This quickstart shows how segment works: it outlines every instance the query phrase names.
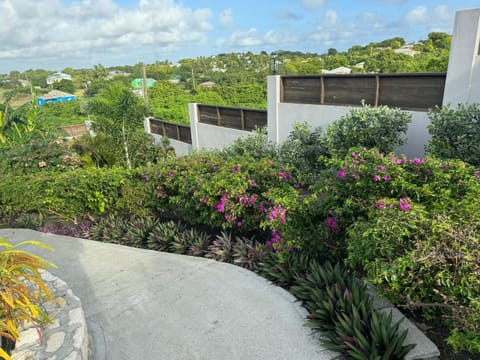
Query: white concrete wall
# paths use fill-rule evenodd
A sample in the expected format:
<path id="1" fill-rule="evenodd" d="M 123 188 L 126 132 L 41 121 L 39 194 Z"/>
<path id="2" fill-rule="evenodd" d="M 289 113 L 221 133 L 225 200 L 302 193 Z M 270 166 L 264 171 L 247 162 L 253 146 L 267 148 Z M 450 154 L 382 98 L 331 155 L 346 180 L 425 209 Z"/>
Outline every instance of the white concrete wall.
<path id="1" fill-rule="evenodd" d="M 456 13 L 454 29 L 451 47 L 443 102 L 444 106 L 450 104 L 454 107 L 460 103 L 480 103 L 480 57 L 479 53 L 480 41 L 480 9 L 459 11 Z"/>
<path id="2" fill-rule="evenodd" d="M 207 149 L 222 149 L 226 146 L 232 144 L 237 138 L 249 136 L 251 132 L 207 124 L 201 123 L 198 122 L 198 110 L 196 102 L 189 104 L 190 125 L 192 136 L 192 146 L 194 150 Z"/>
<path id="3" fill-rule="evenodd" d="M 351 107 L 347 106 L 321 105 L 284 103 L 280 103 L 280 76 L 268 76 L 268 135 L 270 140 L 278 144 L 284 142 L 287 138 L 293 127 L 296 122 L 308 122 L 314 128 L 320 127 L 325 131 L 329 124 L 339 119 L 350 111 Z M 396 153 L 405 155 L 409 157 L 420 157 L 424 155 L 424 147 L 430 139 L 427 127 L 429 123 L 427 112 L 411 111 L 406 111 L 412 115 L 412 121 L 407 132 L 407 143 L 395 150 Z"/>

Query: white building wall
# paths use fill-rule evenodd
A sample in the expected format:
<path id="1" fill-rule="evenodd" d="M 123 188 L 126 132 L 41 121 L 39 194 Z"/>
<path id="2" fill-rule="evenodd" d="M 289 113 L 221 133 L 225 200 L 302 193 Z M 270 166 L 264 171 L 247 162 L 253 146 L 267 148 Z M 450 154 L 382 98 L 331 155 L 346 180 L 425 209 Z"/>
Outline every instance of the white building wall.
<path id="1" fill-rule="evenodd" d="M 237 138 L 249 136 L 252 132 L 206 124 L 198 122 L 198 110 L 196 102 L 189 104 L 190 125 L 192 136 L 192 146 L 194 150 L 207 149 L 222 149 L 226 146 L 232 144 Z"/>
<path id="2" fill-rule="evenodd" d="M 459 11 L 456 13 L 453 37 L 451 46 L 443 103 L 444 106 L 450 104 L 454 107 L 460 103 L 480 103 L 480 17 L 480 9 Z"/>

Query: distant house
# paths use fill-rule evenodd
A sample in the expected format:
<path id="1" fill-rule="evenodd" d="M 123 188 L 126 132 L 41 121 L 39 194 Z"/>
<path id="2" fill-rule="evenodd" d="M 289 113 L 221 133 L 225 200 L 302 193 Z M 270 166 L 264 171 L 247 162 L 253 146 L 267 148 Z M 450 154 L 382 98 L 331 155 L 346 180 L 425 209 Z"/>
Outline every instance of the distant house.
<path id="1" fill-rule="evenodd" d="M 396 49 L 395 48 L 394 53 L 407 55 L 409 56 L 413 56 L 417 54 L 418 52 L 413 47 L 413 45 L 407 45 L 405 46 L 400 47 L 402 48 Z"/>
<path id="2" fill-rule="evenodd" d="M 60 72 L 56 72 L 56 73 L 49 75 L 46 79 L 46 81 L 47 85 L 51 85 L 56 82 L 60 82 L 62 80 L 72 80 L 72 76 L 71 75 Z"/>
<path id="3" fill-rule="evenodd" d="M 42 106 L 46 104 L 53 103 L 63 102 L 74 101 L 76 100 L 76 96 L 72 94 L 67 93 L 57 90 L 53 90 L 48 93 L 42 96 L 37 97 L 37 102 L 39 106 Z"/>
<path id="4" fill-rule="evenodd" d="M 143 89 L 144 85 L 144 79 L 142 78 L 136 78 L 138 79 L 134 79 L 131 83 L 132 87 L 136 88 L 137 89 Z M 156 80 L 151 78 L 147 78 L 147 88 L 150 88 L 154 86 L 157 81 Z"/>
<path id="5" fill-rule="evenodd" d="M 132 75 L 130 73 L 118 70 L 113 70 L 108 73 L 108 74 L 105 78 L 105 80 L 110 80 L 116 77 L 121 76 L 128 76 Z"/>
<path id="6" fill-rule="evenodd" d="M 350 74 L 352 70 L 350 68 L 344 67 L 339 67 L 332 70 L 323 70 L 322 68 L 322 73 L 325 74 Z"/>
<path id="7" fill-rule="evenodd" d="M 211 88 L 215 86 L 216 85 L 215 82 L 209 81 L 205 81 L 207 82 L 203 82 L 198 85 L 199 86 L 203 88 Z"/>
<path id="8" fill-rule="evenodd" d="M 177 75 L 177 76 L 170 77 L 168 81 L 173 84 L 179 84 L 181 80 L 181 77 Z"/>

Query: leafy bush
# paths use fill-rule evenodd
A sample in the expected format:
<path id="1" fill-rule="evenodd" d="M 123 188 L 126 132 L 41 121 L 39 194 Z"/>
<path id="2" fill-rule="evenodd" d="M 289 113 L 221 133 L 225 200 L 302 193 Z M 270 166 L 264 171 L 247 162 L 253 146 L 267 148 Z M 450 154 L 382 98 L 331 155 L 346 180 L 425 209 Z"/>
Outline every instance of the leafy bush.
<path id="1" fill-rule="evenodd" d="M 329 191 L 319 206 L 325 206 L 325 228 L 343 246 L 347 264 L 360 270 L 392 300 L 409 307 L 422 309 L 425 316 L 446 314 L 447 325 L 458 330 L 457 337 L 463 333 L 473 332 L 479 335 L 480 268 L 478 264 L 479 248 L 480 198 L 480 174 L 475 168 L 460 161 L 443 161 L 434 158 L 414 159 L 399 158 L 392 154 L 385 156 L 375 150 L 356 149 L 343 160 L 331 160 L 333 168 L 324 179 L 322 191 Z"/>
<path id="2" fill-rule="evenodd" d="M 19 328 L 23 321 L 31 322 L 43 326 L 50 322 L 48 316 L 44 313 L 40 304 L 40 300 L 44 297 L 49 300 L 51 296 L 49 290 L 44 283 L 39 270 L 46 269 L 48 265 L 52 266 L 54 265 L 34 255 L 19 249 L 21 247 L 25 245 L 32 245 L 50 249 L 47 245 L 34 241 L 26 241 L 13 245 L 2 238 L 0 238 L 0 281 L 0 338 L 6 338 L 13 342 L 17 341 L 20 335 Z M 11 359 L 4 350 L 0 349 L 0 358 Z M 32 290 L 28 286 L 27 281 L 32 283 Z"/>
<path id="3" fill-rule="evenodd" d="M 392 151 L 397 147 L 405 143 L 405 134 L 411 121 L 411 115 L 398 109 L 393 109 L 386 106 L 372 107 L 365 105 L 359 109 L 351 109 L 350 112 L 328 126 L 326 132 L 325 141 L 330 153 L 333 155 L 341 157 L 345 156 L 350 148 L 355 147 L 377 148 L 383 153 L 387 153 Z"/>
<path id="4" fill-rule="evenodd" d="M 39 213 L 46 217 L 54 215 L 66 219 L 80 219 L 107 213 L 126 213 L 130 215 L 147 215 L 149 210 L 144 205 L 147 193 L 145 187 L 141 182 L 139 173 L 118 168 L 106 169 L 93 169 L 81 169 L 59 173 L 53 172 L 48 172 L 18 176 L 14 176 L 7 174 L 0 175 L 0 218 L 8 219 L 23 213 Z"/>
<path id="5" fill-rule="evenodd" d="M 272 232 L 271 246 L 287 248 L 293 245 L 286 238 L 282 240 L 280 235 L 289 225 L 288 217 L 299 204 L 299 195 L 289 171 L 276 161 L 268 158 L 258 159 L 247 157 L 232 157 L 226 159 L 219 154 L 187 156 L 175 159 L 170 159 L 149 169 L 145 175 L 145 180 L 151 192 L 151 206 L 161 214 L 183 220 L 192 224 L 202 224 L 213 228 L 243 232 L 263 230 L 267 233 Z"/>
<path id="6" fill-rule="evenodd" d="M 287 165 L 291 170 L 293 175 L 303 184 L 310 184 L 318 174 L 323 167 L 318 158 L 328 156 L 328 150 L 323 140 L 321 128 L 317 128 L 311 131 L 310 126 L 307 122 L 303 123 L 296 123 L 287 140 L 279 147 L 279 155 L 283 163 Z"/>
<path id="7" fill-rule="evenodd" d="M 427 151 L 433 155 L 445 159 L 460 159 L 476 166 L 480 166 L 480 104 L 474 104 L 466 105 L 460 104 L 454 109 L 448 106 L 433 110 L 429 112 L 429 118 L 431 122 L 428 129 L 432 137 L 427 147 Z"/>
<path id="8" fill-rule="evenodd" d="M 267 128 L 261 128 L 253 131 L 251 135 L 244 137 L 237 138 L 232 144 L 224 148 L 224 152 L 227 157 L 238 156 L 248 156 L 257 159 L 268 157 L 269 158 L 277 158 L 277 149 L 275 144 L 268 140 Z"/>
<path id="9" fill-rule="evenodd" d="M 53 170 L 58 171 L 67 171 L 81 167 L 81 162 L 79 157 L 75 150 L 71 148 L 69 144 L 62 139 L 49 136 L 35 138 L 28 142 L 0 148 L 0 171 L 17 175 L 49 171 Z"/>

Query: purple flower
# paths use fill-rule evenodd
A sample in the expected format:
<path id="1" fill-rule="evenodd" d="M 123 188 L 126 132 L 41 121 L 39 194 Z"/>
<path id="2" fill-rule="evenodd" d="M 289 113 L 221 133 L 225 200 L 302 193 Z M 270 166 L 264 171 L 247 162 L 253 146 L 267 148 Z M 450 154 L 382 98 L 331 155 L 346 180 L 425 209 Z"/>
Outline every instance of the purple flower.
<path id="1" fill-rule="evenodd" d="M 327 217 L 326 221 L 326 225 L 329 231 L 334 234 L 338 234 L 340 232 L 340 228 L 338 226 L 338 218 L 336 217 Z"/>
<path id="2" fill-rule="evenodd" d="M 279 177 L 284 180 L 286 179 L 290 179 L 293 177 L 287 172 L 279 172 Z"/>
<path id="3" fill-rule="evenodd" d="M 272 230 L 271 239 L 266 242 L 267 246 L 272 246 L 275 244 L 279 244 L 281 240 L 281 236 L 280 233 L 275 230 Z"/>
<path id="4" fill-rule="evenodd" d="M 400 210 L 405 212 L 410 210 L 412 206 L 411 206 L 409 198 L 403 198 L 399 200 L 399 204 Z"/>
<path id="5" fill-rule="evenodd" d="M 480 173 L 479 172 L 475 172 L 474 175 L 477 179 L 480 179 Z"/>
<path id="6" fill-rule="evenodd" d="M 238 171 L 238 165 L 234 165 L 232 168 L 232 172 L 235 173 L 239 172 Z"/>
<path id="7" fill-rule="evenodd" d="M 355 180 L 359 180 L 360 178 L 361 177 L 357 174 L 355 173 L 351 175 L 353 179 L 354 178 Z"/>
<path id="8" fill-rule="evenodd" d="M 250 186 L 253 187 L 257 186 L 257 184 L 255 180 L 250 180 L 249 183 Z"/>
<path id="9" fill-rule="evenodd" d="M 386 166 L 382 164 L 383 165 L 379 165 L 378 168 L 382 171 L 386 171 L 387 169 L 387 167 Z"/>
<path id="10" fill-rule="evenodd" d="M 357 160 L 358 160 L 359 156 L 356 152 L 354 152 L 351 154 L 354 159 Z"/>
<path id="11" fill-rule="evenodd" d="M 336 175 L 338 179 L 343 179 L 346 175 L 346 171 L 343 169 L 341 169 L 337 171 L 337 175 Z"/>
<path id="12" fill-rule="evenodd" d="M 375 182 L 377 182 L 381 179 L 380 178 L 376 173 L 373 178 L 374 183 Z"/>
<path id="13" fill-rule="evenodd" d="M 382 177 L 383 180 L 386 181 L 390 181 L 391 179 L 391 177 L 387 175 L 384 174 Z"/>
<path id="14" fill-rule="evenodd" d="M 383 209 L 385 207 L 386 203 L 384 200 L 380 200 L 379 202 L 378 200 L 377 207 L 379 209 Z"/>

